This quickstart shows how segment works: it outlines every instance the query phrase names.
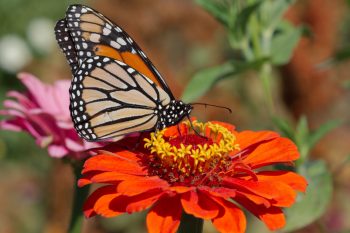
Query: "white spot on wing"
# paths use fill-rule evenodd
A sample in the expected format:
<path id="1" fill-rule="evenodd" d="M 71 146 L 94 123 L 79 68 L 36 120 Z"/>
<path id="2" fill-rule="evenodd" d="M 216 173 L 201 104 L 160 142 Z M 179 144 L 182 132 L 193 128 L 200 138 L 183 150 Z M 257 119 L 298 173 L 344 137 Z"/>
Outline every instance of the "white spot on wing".
<path id="1" fill-rule="evenodd" d="M 93 42 L 98 43 L 100 42 L 100 35 L 95 33 L 92 33 L 90 36 L 90 40 Z"/>
<path id="2" fill-rule="evenodd" d="M 107 36 L 108 35 L 111 33 L 111 30 L 105 27 L 104 29 L 103 27 L 103 35 Z"/>
<path id="3" fill-rule="evenodd" d="M 117 49 L 118 49 L 122 46 L 121 45 L 114 41 L 111 41 L 110 44 L 111 46 Z"/>
<path id="4" fill-rule="evenodd" d="M 125 40 L 123 38 L 119 37 L 118 36 L 117 41 L 118 43 L 125 46 L 127 44 Z"/>

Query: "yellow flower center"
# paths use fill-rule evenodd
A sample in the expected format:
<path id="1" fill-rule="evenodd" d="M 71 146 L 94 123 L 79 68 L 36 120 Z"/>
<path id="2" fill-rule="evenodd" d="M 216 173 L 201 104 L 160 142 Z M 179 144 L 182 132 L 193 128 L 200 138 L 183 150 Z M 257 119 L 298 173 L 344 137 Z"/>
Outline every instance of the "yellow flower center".
<path id="1" fill-rule="evenodd" d="M 153 167 L 153 171 L 154 175 L 162 176 L 173 182 L 183 182 L 190 177 L 197 176 L 197 179 L 201 179 L 200 177 L 216 169 L 222 171 L 229 166 L 230 157 L 228 155 L 235 151 L 239 151 L 239 145 L 235 143 L 236 137 L 226 128 L 218 124 L 209 122 L 203 123 L 194 120 L 191 127 L 190 121 L 186 121 L 178 126 L 178 131 L 169 134 L 169 128 L 155 133 L 151 133 L 150 138 L 145 138 L 145 148 L 151 152 L 152 156 L 149 160 L 149 164 Z M 176 130 L 173 126 L 172 130 Z M 191 182 L 195 182 L 192 178 Z"/>

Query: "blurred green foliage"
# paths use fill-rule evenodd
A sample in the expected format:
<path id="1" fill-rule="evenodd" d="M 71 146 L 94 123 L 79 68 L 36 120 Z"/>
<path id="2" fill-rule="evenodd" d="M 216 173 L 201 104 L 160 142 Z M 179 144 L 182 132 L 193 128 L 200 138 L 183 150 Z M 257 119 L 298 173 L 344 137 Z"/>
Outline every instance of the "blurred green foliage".
<path id="1" fill-rule="evenodd" d="M 60 18 L 62 18 L 62 12 L 64 12 L 69 4 L 83 2 L 79 0 L 77 1 L 68 0 L 64 1 L 31 0 L 0 0 L 0 18 L 1 22 L 0 29 L 0 36 L 13 33 L 20 35 L 24 37 L 25 35 L 28 24 L 29 21 L 34 18 L 38 18 L 42 17 L 51 19 L 55 21 Z"/>
<path id="2" fill-rule="evenodd" d="M 233 51 L 238 51 L 239 56 L 232 57 L 230 62 L 214 68 L 200 71 L 194 75 L 184 92 L 183 96 L 186 101 L 192 101 L 200 97 L 216 83 L 224 77 L 228 78 L 238 76 L 249 70 L 256 70 L 260 72 L 262 81 L 267 93 L 270 92 L 269 85 L 270 80 L 269 75 L 264 74 L 271 70 L 268 66 L 286 64 L 290 59 L 293 51 L 302 34 L 302 29 L 294 27 L 287 21 L 282 18 L 283 14 L 294 1 L 287 0 L 271 1 L 251 0 L 247 1 L 205 0 L 197 0 L 197 3 L 205 9 L 224 25 L 227 30 L 229 44 Z M 237 66 L 237 64 L 241 64 L 245 61 L 244 65 Z"/>

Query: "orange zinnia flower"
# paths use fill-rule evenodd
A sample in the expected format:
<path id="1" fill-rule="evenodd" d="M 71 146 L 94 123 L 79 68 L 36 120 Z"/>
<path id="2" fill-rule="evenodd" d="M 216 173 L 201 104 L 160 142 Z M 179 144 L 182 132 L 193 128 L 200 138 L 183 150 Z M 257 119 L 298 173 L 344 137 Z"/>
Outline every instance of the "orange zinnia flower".
<path id="1" fill-rule="evenodd" d="M 279 163 L 290 163 L 298 158 L 299 154 L 296 147 L 289 139 L 280 137 L 277 133 L 269 131 L 254 132 L 250 131 L 237 132 L 232 125 L 219 122 L 200 123 L 194 120 L 191 126 L 188 122 L 184 122 L 156 133 L 152 133 L 135 149 L 129 150 L 124 146 L 135 147 L 136 141 L 129 138 L 123 140 L 108 148 L 101 154 L 88 159 L 85 164 L 83 171 L 83 178 L 79 180 L 80 187 L 92 183 L 103 183 L 108 185 L 100 187 L 90 195 L 84 206 L 84 213 L 88 218 L 97 214 L 107 217 L 111 217 L 126 213 L 141 211 L 150 207 L 146 220 L 149 233 L 174 232 L 178 229 L 183 211 L 198 218 L 210 220 L 220 232 L 245 232 L 246 224 L 246 219 L 241 207 L 245 208 L 264 222 L 270 230 L 275 230 L 285 226 L 285 217 L 280 207 L 289 207 L 295 202 L 297 191 L 305 191 L 307 184 L 304 178 L 291 171 L 276 171 L 267 166 Z"/>

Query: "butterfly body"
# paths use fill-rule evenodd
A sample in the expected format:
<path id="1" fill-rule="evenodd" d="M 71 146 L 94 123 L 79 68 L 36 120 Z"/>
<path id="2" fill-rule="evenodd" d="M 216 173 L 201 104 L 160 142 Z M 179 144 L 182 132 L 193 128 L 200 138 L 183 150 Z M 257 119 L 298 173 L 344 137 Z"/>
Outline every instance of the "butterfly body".
<path id="1" fill-rule="evenodd" d="M 162 129 L 166 128 L 166 127 L 174 125 L 179 123 L 184 117 L 188 116 L 191 112 L 193 107 L 190 105 L 178 100 L 172 100 L 170 103 L 165 106 L 162 106 L 162 104 L 159 104 L 157 109 L 155 111 L 156 114 L 158 114 L 160 121 L 159 125 L 160 124 L 159 128 Z"/>
<path id="2" fill-rule="evenodd" d="M 117 138 L 122 135 L 138 132 L 155 131 L 179 123 L 184 117 L 188 117 L 192 109 L 191 105 L 175 99 L 168 85 L 146 55 L 128 34 L 122 29 L 100 13 L 86 6 L 80 5 L 72 5 L 67 8 L 66 17 L 58 21 L 55 28 L 56 38 L 61 49 L 65 55 L 73 73 L 73 77 L 70 92 L 70 111 L 74 126 L 80 136 L 89 141 L 94 141 Z"/>

